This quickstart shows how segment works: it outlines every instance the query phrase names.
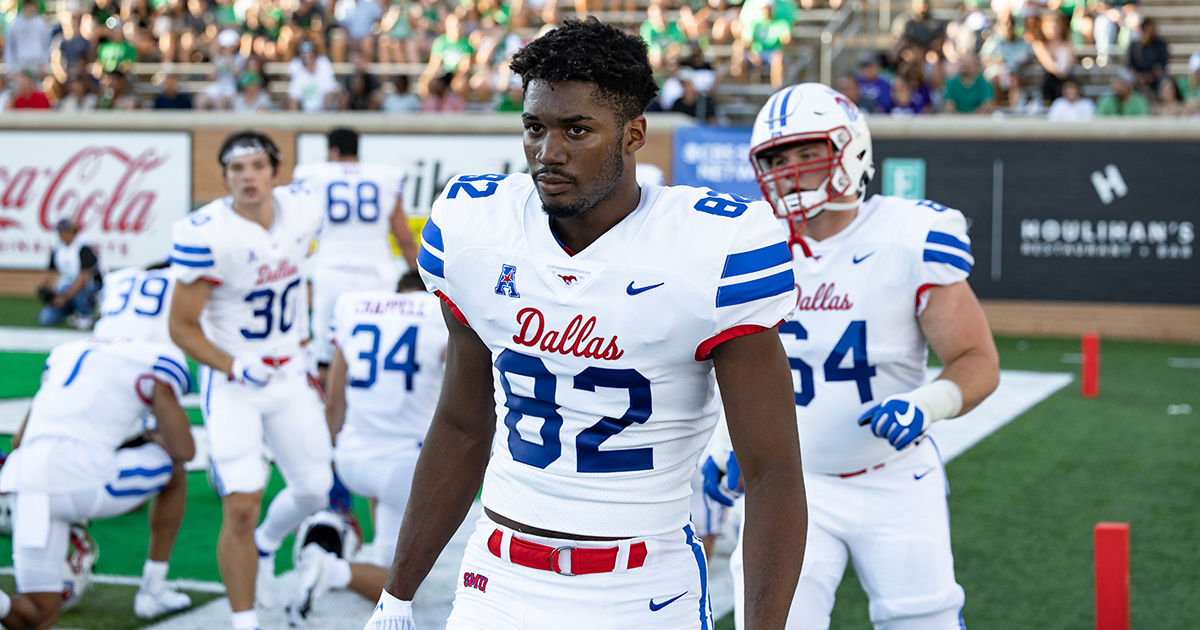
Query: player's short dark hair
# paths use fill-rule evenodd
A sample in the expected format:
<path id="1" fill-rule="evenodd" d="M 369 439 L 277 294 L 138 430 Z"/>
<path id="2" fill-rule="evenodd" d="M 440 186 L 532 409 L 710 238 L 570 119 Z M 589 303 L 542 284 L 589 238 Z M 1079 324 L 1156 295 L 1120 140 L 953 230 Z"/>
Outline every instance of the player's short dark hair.
<path id="1" fill-rule="evenodd" d="M 418 271 L 414 270 L 410 270 L 403 274 L 399 280 L 396 288 L 397 292 L 416 291 L 426 291 L 427 289 Z"/>
<path id="2" fill-rule="evenodd" d="M 228 136 L 222 144 L 218 153 L 218 160 L 224 172 L 229 159 L 230 150 L 240 147 L 246 147 L 251 148 L 256 146 L 266 153 L 274 170 L 278 170 L 282 158 L 278 148 L 270 137 L 260 132 L 252 130 L 243 130 Z"/>
<path id="3" fill-rule="evenodd" d="M 334 128 L 328 135 L 328 147 L 338 149 L 341 156 L 350 157 L 356 157 L 358 153 L 359 134 L 354 130 L 346 128 Z"/>
<path id="4" fill-rule="evenodd" d="M 642 114 L 658 92 L 649 60 L 647 44 L 638 36 L 629 34 L 613 26 L 601 23 L 592 15 L 585 20 L 568 19 L 558 28 L 529 43 L 512 58 L 509 68 L 522 77 L 524 89 L 535 79 L 552 84 L 565 81 L 576 81 L 595 84 L 602 97 L 611 102 L 618 123 L 623 124 Z"/>

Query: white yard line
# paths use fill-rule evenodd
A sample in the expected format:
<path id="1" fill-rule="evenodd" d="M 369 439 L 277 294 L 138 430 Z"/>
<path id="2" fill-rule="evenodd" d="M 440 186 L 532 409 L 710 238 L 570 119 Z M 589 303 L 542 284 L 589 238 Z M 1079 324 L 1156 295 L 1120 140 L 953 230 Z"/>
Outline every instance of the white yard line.
<path id="1" fill-rule="evenodd" d="M 71 341 L 88 338 L 92 336 L 91 332 L 48 328 L 0 327 L 0 351 L 17 352 L 48 352 L 56 346 Z"/>

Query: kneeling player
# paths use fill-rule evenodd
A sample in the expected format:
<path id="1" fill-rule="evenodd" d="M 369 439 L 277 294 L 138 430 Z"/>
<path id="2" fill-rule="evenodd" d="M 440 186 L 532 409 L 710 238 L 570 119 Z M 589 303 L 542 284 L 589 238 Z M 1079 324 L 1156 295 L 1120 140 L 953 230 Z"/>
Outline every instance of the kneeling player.
<path id="1" fill-rule="evenodd" d="M 338 475 L 353 493 L 379 500 L 375 510 L 375 564 L 355 564 L 313 543 L 301 552 L 300 563 L 305 576 L 298 598 L 289 608 L 294 622 L 297 615 L 306 617 L 314 598 L 329 588 L 350 588 L 373 601 L 379 598 L 395 549 L 400 526 L 409 496 L 416 462 L 438 398 L 448 333 L 441 315 L 439 298 L 427 292 L 417 271 L 410 271 L 401 278 L 396 291 L 354 292 L 343 294 L 336 303 L 332 328 L 335 349 L 329 376 L 327 419 L 335 439 L 334 460 Z"/>
<path id="2" fill-rule="evenodd" d="M 62 570 L 72 523 L 115 517 L 138 508 L 152 497 L 156 497 L 149 511 L 150 538 L 142 585 L 135 598 L 135 615 L 147 619 L 190 607 L 190 599 L 164 583 L 170 557 L 186 506 L 186 476 L 182 464 L 193 457 L 195 449 L 186 414 L 177 401 L 192 384 L 183 355 L 173 347 L 138 340 L 97 338 L 59 345 L 48 357 L 42 383 L 24 425 L 12 441 L 16 449 L 8 458 L 0 476 L 0 490 L 15 493 L 13 557 L 18 595 L 0 594 L 0 624 L 11 630 L 48 628 L 56 621 L 62 600 L 63 582 Z M 143 430 L 142 417 L 151 409 L 158 422 L 154 430 Z"/>

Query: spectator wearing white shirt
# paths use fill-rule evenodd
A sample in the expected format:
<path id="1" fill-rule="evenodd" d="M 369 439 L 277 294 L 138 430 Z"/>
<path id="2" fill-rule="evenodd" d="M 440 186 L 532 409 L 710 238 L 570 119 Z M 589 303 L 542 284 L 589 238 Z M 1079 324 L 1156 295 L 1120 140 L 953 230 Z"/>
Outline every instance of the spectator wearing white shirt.
<path id="1" fill-rule="evenodd" d="M 395 91 L 385 97 L 382 107 L 383 111 L 390 113 L 408 113 L 419 112 L 421 108 L 421 98 L 410 91 L 410 82 L 408 77 L 400 74 L 395 80 Z"/>
<path id="2" fill-rule="evenodd" d="M 385 13 L 383 8 L 378 0 L 358 0 L 340 24 L 345 29 L 347 42 L 351 51 L 358 51 L 365 55 L 368 61 L 374 60 L 375 25 L 379 24 Z M 339 55 L 338 59 L 345 58 Z"/>
<path id="3" fill-rule="evenodd" d="M 242 83 L 240 92 L 233 102 L 233 110 L 238 113 L 254 113 L 268 111 L 274 107 L 269 95 L 263 88 L 262 78 L 258 76 L 248 76 Z"/>
<path id="4" fill-rule="evenodd" d="M 340 87 L 336 79 L 331 62 L 327 57 L 316 55 L 313 43 L 305 40 L 298 45 L 298 56 L 289 63 L 288 109 L 294 111 L 315 112 L 336 110 Z"/>
<path id="5" fill-rule="evenodd" d="M 10 75 L 22 69 L 28 69 L 41 73 L 50 62 L 51 42 L 51 28 L 39 13 L 36 0 L 23 0 L 21 12 L 15 16 L 9 25 L 4 41 L 3 59 Z"/>
<path id="6" fill-rule="evenodd" d="M 1095 106 L 1092 100 L 1082 96 L 1079 83 L 1074 80 L 1067 80 L 1062 87 L 1063 95 L 1052 102 L 1048 112 L 1048 119 L 1058 121 L 1085 121 L 1092 120 L 1095 115 Z"/>

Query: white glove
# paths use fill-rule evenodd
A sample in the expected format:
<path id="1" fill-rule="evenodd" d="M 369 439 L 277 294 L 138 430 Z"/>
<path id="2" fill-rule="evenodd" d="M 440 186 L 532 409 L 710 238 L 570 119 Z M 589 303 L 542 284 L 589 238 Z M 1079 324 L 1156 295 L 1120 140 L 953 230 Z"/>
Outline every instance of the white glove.
<path id="1" fill-rule="evenodd" d="M 235 357 L 229 374 L 229 378 L 241 384 L 257 388 L 264 387 L 274 375 L 278 374 L 279 370 L 264 363 L 261 358 L 256 356 L 243 355 Z"/>
<path id="2" fill-rule="evenodd" d="M 958 415 L 962 407 L 962 391 L 953 381 L 942 379 L 909 392 L 888 397 L 859 417 L 859 426 L 870 424 L 871 431 L 877 436 L 885 439 L 897 450 L 901 450 L 923 435 L 935 421 Z"/>
<path id="3" fill-rule="evenodd" d="M 384 590 L 376 607 L 373 614 L 367 623 L 364 630 L 417 630 L 412 615 L 412 602 L 400 600 Z"/>

